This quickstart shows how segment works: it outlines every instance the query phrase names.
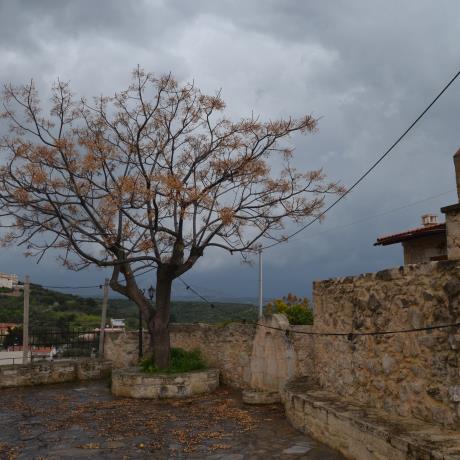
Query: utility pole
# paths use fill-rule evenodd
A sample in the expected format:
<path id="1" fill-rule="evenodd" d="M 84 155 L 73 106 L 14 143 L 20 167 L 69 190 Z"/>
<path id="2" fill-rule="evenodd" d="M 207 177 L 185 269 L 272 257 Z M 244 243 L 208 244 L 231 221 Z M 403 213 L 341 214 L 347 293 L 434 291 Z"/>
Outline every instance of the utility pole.
<path id="1" fill-rule="evenodd" d="M 103 299 L 102 306 L 101 323 L 99 339 L 99 357 L 103 359 L 104 347 L 104 336 L 105 328 L 107 317 L 108 297 L 109 293 L 109 280 L 107 277 L 104 284 Z"/>
<path id="2" fill-rule="evenodd" d="M 262 318 L 263 314 L 263 264 L 262 247 L 259 247 L 258 251 L 259 261 L 259 318 Z"/>
<path id="3" fill-rule="evenodd" d="M 29 350 L 29 306 L 30 284 L 30 280 L 28 275 L 26 275 L 24 281 L 24 295 L 23 318 L 23 364 L 27 364 L 29 360 L 28 358 Z"/>

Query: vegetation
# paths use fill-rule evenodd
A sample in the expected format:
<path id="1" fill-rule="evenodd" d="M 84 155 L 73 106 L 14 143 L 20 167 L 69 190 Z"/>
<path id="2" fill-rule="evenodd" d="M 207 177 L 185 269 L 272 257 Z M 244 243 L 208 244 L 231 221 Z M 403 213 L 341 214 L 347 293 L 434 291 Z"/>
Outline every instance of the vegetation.
<path id="1" fill-rule="evenodd" d="M 32 283 L 30 297 L 30 323 L 32 327 L 56 328 L 62 330 L 75 327 L 86 327 L 91 328 L 100 326 L 101 304 L 101 299 L 58 292 L 44 288 Z M 202 322 L 207 323 L 221 323 L 225 321 L 255 321 L 257 317 L 257 311 L 255 306 L 249 304 L 231 303 L 215 303 L 215 309 L 203 302 L 187 301 L 173 301 L 171 308 L 171 322 L 190 323 Z M 139 312 L 137 306 L 127 299 L 119 298 L 117 299 L 109 299 L 108 318 L 124 318 L 128 329 L 137 329 Z M 23 292 L 17 297 L 0 297 L 0 322 L 22 323 L 23 305 Z"/>
<path id="2" fill-rule="evenodd" d="M 188 372 L 196 370 L 206 369 L 207 367 L 206 363 L 203 358 L 200 350 L 196 349 L 191 351 L 187 351 L 180 348 L 171 348 L 171 355 L 170 366 L 165 369 L 160 369 L 156 367 L 153 358 L 151 357 L 144 359 L 141 363 L 141 368 L 144 372 L 153 373 L 177 373 Z"/>
<path id="3" fill-rule="evenodd" d="M 282 313 L 286 315 L 291 325 L 309 325 L 313 324 L 313 312 L 309 305 L 307 297 L 301 298 L 289 293 L 287 297 L 277 299 L 271 303 L 267 304 L 267 311 L 270 313 L 274 312 L 278 313 Z"/>
<path id="4" fill-rule="evenodd" d="M 100 325 L 100 300 L 88 297 L 84 297 L 62 293 L 46 289 L 38 285 L 31 285 L 30 300 L 30 323 L 31 327 L 41 326 L 46 327 L 64 329 L 77 326 L 86 327 L 94 327 Z M 23 307 L 23 293 L 22 291 L 18 297 L 0 296 L 0 322 L 5 322 L 22 323 Z"/>
<path id="5" fill-rule="evenodd" d="M 51 249 L 60 250 L 62 263 L 69 269 L 79 270 L 92 265 L 111 269 L 110 288 L 137 304 L 149 332 L 157 367 L 168 368 L 170 358 L 170 339 L 168 329 L 171 311 L 171 289 L 173 281 L 194 267 L 210 246 L 245 257 L 254 252 L 260 239 L 266 237 L 273 241 L 284 241 L 279 232 L 288 220 L 300 223 L 310 216 L 320 216 L 327 194 L 340 194 L 345 190 L 333 182 L 327 182 L 323 170 L 297 171 L 291 159 L 295 151 L 285 141 L 294 133 L 308 134 L 317 130 L 317 120 L 309 115 L 262 122 L 256 115 L 234 121 L 224 115 L 225 104 L 218 93 L 211 95 L 204 94 L 192 84 L 180 84 L 170 75 L 157 77 L 137 67 L 128 88 L 110 97 L 101 96 L 90 100 L 75 97 L 67 82 L 58 81 L 51 87 L 51 110 L 45 111 L 33 82 L 22 86 L 4 85 L 1 116 L 9 122 L 10 132 L 4 138 L 0 147 L 4 160 L 0 169 L 0 212 L 11 217 L 3 225 L 9 228 L 2 239 L 3 244 L 27 246 L 27 254 L 40 260 Z M 147 267 L 156 269 L 155 309 L 138 286 L 135 275 Z M 270 160 L 276 161 L 278 168 L 270 168 Z"/>
<path id="6" fill-rule="evenodd" d="M 0 349 L 6 349 L 12 346 L 18 345 L 22 345 L 23 337 L 23 331 L 22 327 L 15 327 L 13 328 L 8 328 L 7 334 L 5 335 L 0 343 Z"/>

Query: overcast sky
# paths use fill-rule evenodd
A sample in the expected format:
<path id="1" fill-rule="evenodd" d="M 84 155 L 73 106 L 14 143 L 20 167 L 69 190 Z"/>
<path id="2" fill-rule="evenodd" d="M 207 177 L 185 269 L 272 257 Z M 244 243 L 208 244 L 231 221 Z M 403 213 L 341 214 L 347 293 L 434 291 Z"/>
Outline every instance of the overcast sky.
<path id="1" fill-rule="evenodd" d="M 229 114 L 234 119 L 256 113 L 264 119 L 309 114 L 321 117 L 318 133 L 290 140 L 296 148 L 296 166 L 306 170 L 323 166 L 329 178 L 348 186 L 403 132 L 460 67 L 459 50 L 460 2 L 443 0 L 333 0 L 326 2 L 282 0 L 176 0 L 128 2 L 124 0 L 73 1 L 67 0 L 0 0 L 0 83 L 23 83 L 34 77 L 44 97 L 54 79 L 71 80 L 73 91 L 80 95 L 112 94 L 128 85 L 131 71 L 137 64 L 157 74 L 171 72 L 182 82 L 193 80 L 206 93 L 221 89 Z M 440 100 L 413 131 L 361 185 L 327 215 L 323 223 L 316 224 L 287 243 L 264 252 L 265 297 L 273 297 L 287 294 L 310 295 L 313 280 L 373 271 L 402 264 L 401 246 L 373 247 L 376 237 L 418 226 L 424 212 L 440 213 L 438 208 L 456 202 L 452 155 L 460 146 L 460 80 Z M 257 267 L 242 265 L 238 257 L 211 251 L 184 278 L 208 297 L 257 297 Z M 83 285 L 101 282 L 106 275 L 103 271 L 67 272 L 50 257 L 37 266 L 15 249 L 2 249 L 0 272 L 29 273 L 33 281 L 50 285 Z M 142 287 L 150 284 L 148 277 L 142 278 Z M 420 204 L 404 207 L 433 196 Z M 185 294 L 177 285 L 176 294 Z"/>

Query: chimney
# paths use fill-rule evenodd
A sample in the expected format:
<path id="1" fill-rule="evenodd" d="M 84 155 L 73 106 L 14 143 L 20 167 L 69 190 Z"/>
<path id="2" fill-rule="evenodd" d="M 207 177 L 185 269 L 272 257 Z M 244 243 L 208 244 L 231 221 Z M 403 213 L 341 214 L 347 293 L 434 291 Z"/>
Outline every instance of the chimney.
<path id="1" fill-rule="evenodd" d="M 456 185 L 457 189 L 458 201 L 460 204 L 460 149 L 458 149 L 453 158 L 454 160 L 455 171 L 456 179 Z"/>
<path id="2" fill-rule="evenodd" d="M 431 226 L 436 225 L 438 224 L 437 217 L 437 215 L 433 214 L 425 214 L 421 216 L 422 222 L 423 227 L 427 227 Z"/>

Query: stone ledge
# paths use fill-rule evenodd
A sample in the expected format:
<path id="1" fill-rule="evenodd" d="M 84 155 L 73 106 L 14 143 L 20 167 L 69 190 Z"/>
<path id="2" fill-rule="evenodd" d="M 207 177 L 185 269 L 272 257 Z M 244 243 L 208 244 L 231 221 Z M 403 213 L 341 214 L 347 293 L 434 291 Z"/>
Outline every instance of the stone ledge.
<path id="1" fill-rule="evenodd" d="M 460 432 L 447 430 L 418 420 L 388 415 L 383 411 L 344 401 L 338 396 L 330 392 L 322 390 L 306 378 L 300 378 L 287 383 L 282 395 L 287 417 L 294 427 L 302 431 L 338 450 L 348 458 L 358 460 L 383 459 L 401 460 L 405 459 L 418 460 L 460 460 Z"/>
<path id="2" fill-rule="evenodd" d="M 244 390 L 242 394 L 242 398 L 244 403 L 252 405 L 256 405 L 273 404 L 278 403 L 282 400 L 278 391 L 249 390 Z"/>
<path id="3" fill-rule="evenodd" d="M 132 368 L 122 369 L 112 371 L 112 392 L 115 396 L 146 399 L 184 398 L 200 394 L 209 393 L 215 390 L 219 385 L 219 369 L 210 369 L 173 374 L 151 374 L 143 372 L 137 367 Z"/>
<path id="4" fill-rule="evenodd" d="M 460 260 L 446 260 L 444 261 L 433 261 L 416 264 L 410 264 L 402 266 L 385 269 L 375 272 L 369 272 L 351 276 L 339 277 L 313 281 L 313 286 L 315 290 L 323 289 L 327 289 L 333 286 L 351 286 L 355 283 L 363 280 L 385 282 L 404 279 L 405 276 L 412 274 L 431 276 L 435 272 L 439 270 L 443 271 L 447 271 L 451 270 L 457 273 L 460 271 Z"/>

